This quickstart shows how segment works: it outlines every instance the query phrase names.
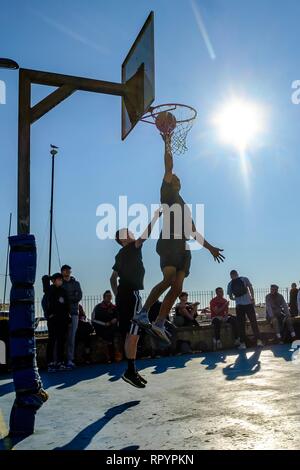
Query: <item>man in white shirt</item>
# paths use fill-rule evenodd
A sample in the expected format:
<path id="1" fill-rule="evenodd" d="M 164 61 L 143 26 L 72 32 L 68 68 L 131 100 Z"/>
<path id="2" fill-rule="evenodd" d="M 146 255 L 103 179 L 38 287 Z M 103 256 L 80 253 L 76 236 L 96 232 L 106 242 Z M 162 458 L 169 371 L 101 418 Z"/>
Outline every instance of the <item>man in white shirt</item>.
<path id="1" fill-rule="evenodd" d="M 255 307 L 254 291 L 251 283 L 247 277 L 240 277 L 236 270 L 232 270 L 230 273 L 231 280 L 228 285 L 227 292 L 231 300 L 234 300 L 236 304 L 236 312 L 240 341 L 239 349 L 246 349 L 246 315 L 250 322 L 255 338 L 257 342 L 257 346 L 262 347 L 263 345 L 261 339 L 256 316 Z"/>

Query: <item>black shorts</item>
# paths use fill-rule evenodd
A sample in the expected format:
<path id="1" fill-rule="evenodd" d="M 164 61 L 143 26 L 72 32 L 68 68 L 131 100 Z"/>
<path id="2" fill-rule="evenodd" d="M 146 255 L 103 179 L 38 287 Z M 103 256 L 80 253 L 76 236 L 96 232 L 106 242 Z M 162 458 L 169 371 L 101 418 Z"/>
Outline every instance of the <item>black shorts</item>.
<path id="1" fill-rule="evenodd" d="M 141 299 L 139 291 L 130 290 L 124 289 L 119 289 L 116 298 L 116 304 L 119 316 L 119 327 L 122 334 L 124 337 L 128 333 L 136 335 L 140 334 L 139 333 L 139 327 L 132 323 L 132 319 L 137 312 L 141 309 L 142 305 Z"/>
<path id="2" fill-rule="evenodd" d="M 191 253 L 189 249 L 186 249 L 186 243 L 184 240 L 168 239 L 169 240 L 158 239 L 156 250 L 160 257 L 160 265 L 162 272 L 166 266 L 170 266 L 175 267 L 177 272 L 182 270 L 185 274 L 185 278 L 189 275 L 191 262 Z"/>

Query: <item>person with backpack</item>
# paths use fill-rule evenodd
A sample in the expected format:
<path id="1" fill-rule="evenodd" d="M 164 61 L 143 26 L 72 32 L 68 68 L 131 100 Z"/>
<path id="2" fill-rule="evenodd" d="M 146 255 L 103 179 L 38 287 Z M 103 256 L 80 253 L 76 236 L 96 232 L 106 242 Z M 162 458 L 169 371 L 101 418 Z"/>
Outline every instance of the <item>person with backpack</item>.
<path id="1" fill-rule="evenodd" d="M 236 304 L 236 311 L 237 321 L 240 339 L 240 344 L 239 349 L 246 349 L 246 316 L 249 319 L 253 333 L 257 342 L 257 346 L 262 347 L 263 345 L 260 334 L 255 311 L 255 302 L 253 286 L 252 285 L 248 278 L 239 276 L 238 272 L 233 269 L 230 273 L 231 280 L 228 285 L 227 292 L 231 300 L 234 300 Z"/>

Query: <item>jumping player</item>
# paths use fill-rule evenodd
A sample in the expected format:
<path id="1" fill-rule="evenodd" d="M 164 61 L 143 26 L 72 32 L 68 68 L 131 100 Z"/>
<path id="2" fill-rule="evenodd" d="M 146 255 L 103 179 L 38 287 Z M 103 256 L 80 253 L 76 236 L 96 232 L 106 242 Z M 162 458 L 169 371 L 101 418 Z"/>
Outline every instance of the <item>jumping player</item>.
<path id="1" fill-rule="evenodd" d="M 157 209 L 152 220 L 140 238 L 135 240 L 134 235 L 126 228 L 121 229 L 116 232 L 116 240 L 122 247 L 116 256 L 112 274 L 110 280 L 112 289 L 115 295 L 117 308 L 119 315 L 119 326 L 122 333 L 125 338 L 125 354 L 127 359 L 128 365 L 127 369 L 122 377 L 124 381 L 138 388 L 144 388 L 147 381 L 137 372 L 135 364 L 137 345 L 139 338 L 139 326 L 131 322 L 137 311 L 141 309 L 141 300 L 139 292 L 144 288 L 143 284 L 145 271 L 142 258 L 142 247 L 143 243 L 150 235 L 154 225 L 161 214 Z"/>
<path id="2" fill-rule="evenodd" d="M 173 157 L 171 149 L 171 143 L 172 133 L 167 134 L 161 134 L 165 144 L 165 152 L 164 156 L 165 168 L 165 172 L 161 188 L 161 202 L 163 209 L 163 229 L 157 244 L 156 250 L 160 257 L 160 264 L 163 275 L 163 280 L 153 288 L 142 309 L 137 312 L 133 321 L 142 328 L 149 332 L 155 333 L 159 338 L 169 343 L 170 341 L 165 331 L 164 323 L 175 301 L 182 291 L 184 280 L 189 274 L 191 259 L 191 252 L 186 242 L 191 238 L 195 239 L 199 243 L 210 251 L 215 261 L 222 262 L 225 258 L 221 253 L 222 249 L 210 245 L 196 229 L 189 209 L 180 195 L 181 184 L 179 179 L 173 172 Z M 155 322 L 151 324 L 148 317 L 148 312 L 151 307 L 167 289 L 169 289 L 162 303 L 159 314 Z"/>

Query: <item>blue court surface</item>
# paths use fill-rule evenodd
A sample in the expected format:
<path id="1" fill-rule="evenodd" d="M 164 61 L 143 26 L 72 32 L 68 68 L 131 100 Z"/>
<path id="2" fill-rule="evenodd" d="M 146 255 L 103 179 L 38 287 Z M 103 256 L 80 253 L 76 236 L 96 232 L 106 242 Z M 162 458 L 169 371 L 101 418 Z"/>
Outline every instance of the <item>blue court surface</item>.
<path id="1" fill-rule="evenodd" d="M 138 367 L 148 381 L 147 388 L 143 390 L 135 389 L 120 379 L 125 364 L 99 365 L 78 368 L 72 372 L 63 372 L 55 374 L 42 373 L 44 384 L 51 398 L 40 410 L 37 415 L 35 434 L 17 443 L 12 443 L 6 439 L 0 441 L 0 448 L 40 450 L 127 449 L 162 449 L 166 450 L 191 449 L 296 449 L 300 447 L 300 358 L 293 359 L 289 345 L 279 345 L 269 348 L 248 350 L 244 353 L 229 351 L 172 357 L 138 361 Z M 10 377 L 0 376 L 0 433 L 5 434 L 11 406 L 14 398 L 13 387 Z"/>

